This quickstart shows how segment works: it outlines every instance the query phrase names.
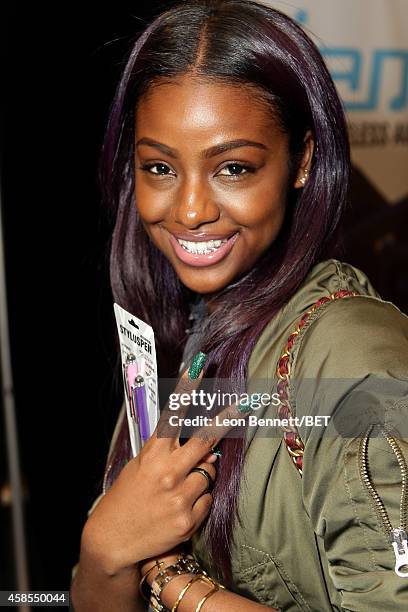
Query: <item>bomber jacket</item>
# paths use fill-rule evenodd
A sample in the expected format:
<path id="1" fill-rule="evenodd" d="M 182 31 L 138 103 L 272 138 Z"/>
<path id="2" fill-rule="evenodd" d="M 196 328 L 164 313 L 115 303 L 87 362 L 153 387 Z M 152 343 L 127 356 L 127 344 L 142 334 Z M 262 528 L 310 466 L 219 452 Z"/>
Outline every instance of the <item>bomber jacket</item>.
<path id="1" fill-rule="evenodd" d="M 239 501 L 240 522 L 235 525 L 232 558 L 233 578 L 230 589 L 267 606 L 290 612 L 366 611 L 377 612 L 408 610 L 408 577 L 400 577 L 394 572 L 395 556 L 381 513 L 368 490 L 361 475 L 367 462 L 371 481 L 380 498 L 393 527 L 400 527 L 400 501 L 403 522 L 407 520 L 408 495 L 401 499 L 403 478 L 407 478 L 403 461 L 408 462 L 408 318 L 392 304 L 380 298 L 364 274 L 352 266 L 329 259 L 314 267 L 294 296 L 264 330 L 251 353 L 248 371 L 248 383 L 269 380 L 271 390 L 276 384 L 276 368 L 288 338 L 302 316 L 320 298 L 341 291 L 355 291 L 360 295 L 329 302 L 302 328 L 292 348 L 292 369 L 290 377 L 295 387 L 292 413 L 297 416 L 330 416 L 329 428 L 302 425 L 298 429 L 304 442 L 303 477 L 295 468 L 279 430 L 268 435 L 263 427 L 249 428 L 244 470 Z M 367 451 L 363 453 L 360 443 L 369 425 L 386 425 L 402 453 L 401 466 L 388 441 L 374 428 L 368 437 Z M 209 572 L 213 571 L 201 531 L 193 537 L 194 553 Z M 262 416 L 276 416 L 277 407 L 270 406 Z"/>
<path id="2" fill-rule="evenodd" d="M 331 259 L 313 267 L 296 293 L 265 328 L 251 354 L 248 366 L 248 389 L 255 393 L 260 382 L 272 391 L 277 385 L 276 368 L 289 337 L 304 314 L 321 298 L 339 291 L 354 291 L 359 295 L 329 302 L 309 319 L 291 348 L 292 415 L 299 417 L 327 416 L 328 427 L 308 425 L 305 418 L 298 429 L 304 444 L 302 477 L 290 457 L 280 428 L 249 427 L 243 474 L 238 504 L 240 521 L 234 524 L 232 550 L 232 581 L 226 585 L 229 589 L 259 603 L 287 612 L 371 611 L 408 611 L 408 579 L 395 574 L 395 553 L 389 538 L 390 527 L 404 527 L 408 517 L 408 400 L 408 317 L 391 303 L 381 299 L 364 274 L 353 266 Z M 192 539 L 194 554 L 209 573 L 217 575 L 209 557 L 203 528 Z M 278 407 L 271 405 L 257 412 L 259 417 L 276 417 Z M 118 434 L 124 414 L 122 408 L 112 439 L 111 450 Z M 388 441 L 381 433 L 379 426 L 387 433 Z"/>

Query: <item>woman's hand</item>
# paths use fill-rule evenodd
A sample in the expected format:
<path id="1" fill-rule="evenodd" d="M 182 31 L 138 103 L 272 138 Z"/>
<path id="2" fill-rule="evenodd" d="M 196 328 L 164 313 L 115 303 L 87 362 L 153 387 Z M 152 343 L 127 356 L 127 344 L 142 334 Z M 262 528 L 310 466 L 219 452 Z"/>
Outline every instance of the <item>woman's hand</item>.
<path id="1" fill-rule="evenodd" d="M 96 560 L 108 575 L 114 575 L 133 566 L 140 561 L 163 553 L 188 540 L 204 521 L 211 507 L 212 497 L 208 489 L 208 481 L 203 474 L 190 472 L 195 466 L 205 469 L 214 481 L 216 473 L 214 463 L 217 457 L 209 452 L 225 433 L 214 427 L 201 430 L 206 435 L 198 435 L 189 439 L 182 447 L 179 442 L 179 430 L 175 436 L 175 428 L 171 427 L 171 435 L 165 433 L 169 413 L 166 408 L 162 413 L 158 426 L 139 454 L 126 465 L 111 488 L 97 505 L 84 527 L 80 553 Z M 175 393 L 189 393 L 199 385 L 200 377 L 191 381 L 186 371 L 176 387 Z M 231 415 L 231 406 L 228 410 Z"/>

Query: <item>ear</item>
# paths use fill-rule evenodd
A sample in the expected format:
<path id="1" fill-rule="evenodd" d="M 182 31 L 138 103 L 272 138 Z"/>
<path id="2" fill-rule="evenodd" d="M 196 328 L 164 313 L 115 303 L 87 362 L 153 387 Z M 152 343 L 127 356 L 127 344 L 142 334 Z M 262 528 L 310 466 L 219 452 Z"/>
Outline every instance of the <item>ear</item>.
<path id="1" fill-rule="evenodd" d="M 314 138 L 311 130 L 308 130 L 305 135 L 304 140 L 304 147 L 302 157 L 297 172 L 295 181 L 293 185 L 296 189 L 304 187 L 307 181 L 310 170 L 314 148 Z"/>

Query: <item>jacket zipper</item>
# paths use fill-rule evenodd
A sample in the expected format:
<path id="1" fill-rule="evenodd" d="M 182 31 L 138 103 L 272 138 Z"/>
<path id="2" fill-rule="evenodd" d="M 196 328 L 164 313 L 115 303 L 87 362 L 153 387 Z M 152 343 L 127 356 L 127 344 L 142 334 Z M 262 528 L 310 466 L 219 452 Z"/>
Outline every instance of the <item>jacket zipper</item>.
<path id="1" fill-rule="evenodd" d="M 401 577 L 408 577 L 408 547 L 407 524 L 408 500 L 407 496 L 408 492 L 408 468 L 403 454 L 395 438 L 388 433 L 382 426 L 380 429 L 381 433 L 387 441 L 394 453 L 400 468 L 402 479 L 402 486 L 400 502 L 400 527 L 393 528 L 383 502 L 381 499 L 374 486 L 370 475 L 368 463 L 368 443 L 370 435 L 374 425 L 371 425 L 360 442 L 358 455 L 360 476 L 373 502 L 376 513 L 384 532 L 392 545 L 394 551 L 395 561 L 395 573 Z"/>

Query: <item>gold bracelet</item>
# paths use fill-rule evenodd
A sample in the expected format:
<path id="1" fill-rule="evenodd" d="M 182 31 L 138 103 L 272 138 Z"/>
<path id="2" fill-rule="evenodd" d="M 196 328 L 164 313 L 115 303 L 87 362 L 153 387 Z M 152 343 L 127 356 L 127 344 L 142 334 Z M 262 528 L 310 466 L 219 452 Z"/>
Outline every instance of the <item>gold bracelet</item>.
<path id="1" fill-rule="evenodd" d="M 213 588 L 209 591 L 216 590 L 225 589 L 225 587 L 216 581 L 212 578 L 202 569 L 202 572 L 193 577 L 182 590 L 179 595 L 171 611 L 172 612 L 177 612 L 178 607 L 183 597 L 187 591 L 192 585 L 195 582 L 199 580 L 209 585 Z M 201 602 L 201 606 L 204 604 L 205 600 Z"/>
<path id="2" fill-rule="evenodd" d="M 156 568 L 161 569 L 161 565 L 164 565 L 164 563 L 165 562 L 156 560 L 155 564 L 150 568 L 145 573 L 142 577 L 139 583 L 139 593 L 141 596 L 145 601 L 149 601 L 149 597 L 146 596 L 143 592 L 143 587 L 148 576 L 152 571 L 152 570 Z"/>
<path id="3" fill-rule="evenodd" d="M 153 609 L 158 612 L 177 612 L 180 602 L 188 590 L 195 582 L 200 580 L 212 587 L 206 596 L 199 602 L 197 610 L 199 611 L 204 604 L 207 598 L 215 592 L 226 588 L 209 576 L 205 570 L 200 566 L 193 556 L 182 553 L 182 555 L 176 562 L 166 566 L 162 569 L 160 568 L 151 585 L 150 598 L 150 604 Z M 161 593 L 165 586 L 175 577 L 184 574 L 195 574 L 180 592 L 171 610 L 166 607 L 161 600 Z M 156 562 L 154 566 L 147 571 L 140 584 L 154 568 L 158 563 L 163 566 L 164 562 Z"/>
<path id="4" fill-rule="evenodd" d="M 207 584 L 208 584 L 219 589 L 221 589 L 225 590 L 225 586 L 218 582 L 210 576 L 203 570 L 201 571 L 204 572 L 200 574 L 200 579 Z"/>
<path id="5" fill-rule="evenodd" d="M 201 569 L 199 565 L 195 559 L 184 555 L 176 561 L 176 562 L 166 566 L 155 576 L 151 586 L 151 592 L 159 603 L 161 603 L 161 593 L 165 586 L 174 578 L 179 575 L 186 574 L 199 574 Z"/>
<path id="6" fill-rule="evenodd" d="M 219 590 L 218 586 L 214 586 L 199 602 L 195 610 L 195 612 L 200 612 L 201 609 L 205 602 L 213 595 L 217 592 L 219 591 Z"/>
<path id="7" fill-rule="evenodd" d="M 150 608 L 156 612 L 170 612 L 167 607 L 156 599 L 154 595 L 152 594 L 149 602 Z"/>
<path id="8" fill-rule="evenodd" d="M 198 574 L 193 576 L 188 583 L 184 586 L 171 610 L 171 612 L 177 612 L 178 608 L 179 605 L 182 599 L 190 587 L 197 581 L 201 579 L 201 576 L 202 575 Z"/>

